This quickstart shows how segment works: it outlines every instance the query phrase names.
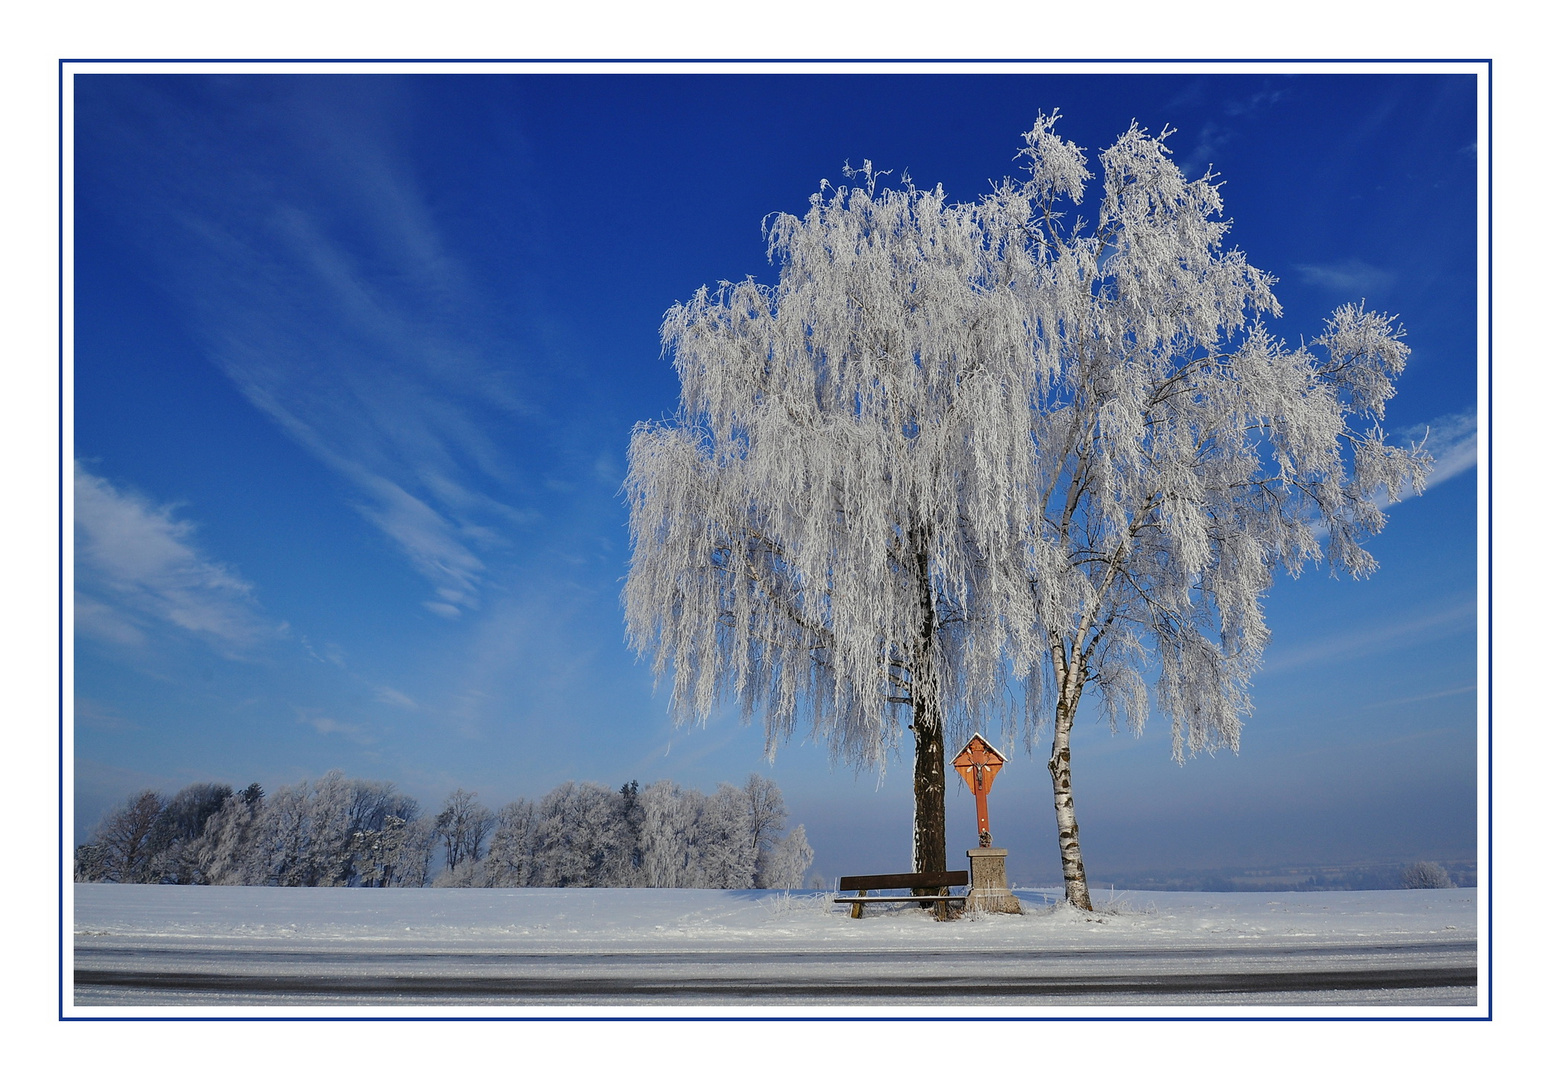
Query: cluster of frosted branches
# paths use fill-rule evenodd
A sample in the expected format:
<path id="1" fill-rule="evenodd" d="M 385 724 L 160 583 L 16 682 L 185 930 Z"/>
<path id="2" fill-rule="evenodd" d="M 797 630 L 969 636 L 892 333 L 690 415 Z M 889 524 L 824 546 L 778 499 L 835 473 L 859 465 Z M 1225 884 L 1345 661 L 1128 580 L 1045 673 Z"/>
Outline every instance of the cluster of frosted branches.
<path id="1" fill-rule="evenodd" d="M 987 729 L 989 713 L 1033 736 L 1048 688 L 1074 705 L 1083 685 L 1095 686 L 1111 724 L 1140 730 L 1151 708 L 1171 718 L 1175 756 L 1237 745 L 1251 677 L 1268 637 L 1260 601 L 1278 567 L 1293 572 L 1327 555 L 1333 568 L 1361 576 L 1375 567 L 1361 543 L 1383 526 L 1382 501 L 1423 485 L 1429 461 L 1421 449 L 1389 446 L 1379 425 L 1408 352 L 1392 319 L 1355 305 L 1338 309 L 1311 348 L 1287 346 L 1260 322 L 1279 313 L 1269 277 L 1223 243 L 1228 228 L 1213 175 L 1187 182 L 1159 138 L 1134 126 L 1101 155 L 1102 197 L 1092 222 L 1074 216 L 1091 176 L 1083 151 L 1057 136 L 1054 116 L 1040 116 L 1020 155 L 1027 172 L 972 204 L 949 204 L 940 188 L 884 187 L 868 164 L 847 187 L 822 187 L 803 216 L 775 215 L 766 228 L 777 284 L 725 283 L 669 310 L 661 334 L 683 384 L 674 418 L 635 429 L 626 484 L 634 549 L 624 600 L 629 639 L 672 684 L 671 707 L 680 719 L 703 718 L 726 696 L 764 717 L 769 753 L 805 718 L 838 758 L 881 768 L 899 737 L 901 708 Z"/>

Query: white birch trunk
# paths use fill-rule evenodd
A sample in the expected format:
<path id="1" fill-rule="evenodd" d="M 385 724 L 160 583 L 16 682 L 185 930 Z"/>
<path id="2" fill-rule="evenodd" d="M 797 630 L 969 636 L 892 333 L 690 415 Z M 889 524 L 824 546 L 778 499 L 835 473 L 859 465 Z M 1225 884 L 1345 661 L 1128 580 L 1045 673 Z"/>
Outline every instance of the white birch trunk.
<path id="1" fill-rule="evenodd" d="M 1065 648 L 1057 641 L 1052 643 L 1051 653 L 1057 676 L 1058 695 L 1051 754 L 1048 765 L 1052 780 L 1066 901 L 1082 910 L 1092 910 L 1081 852 L 1071 781 L 1070 736 L 1086 672 L 1082 657 L 1078 655 L 1073 663 L 1068 663 Z"/>
<path id="2" fill-rule="evenodd" d="M 1048 766 L 1052 779 L 1066 901 L 1083 910 L 1092 910 L 1081 852 L 1072 790 L 1070 756 L 1070 732 L 1075 712 L 1075 703 L 1069 708 L 1063 703 L 1057 709 L 1051 757 Z"/>

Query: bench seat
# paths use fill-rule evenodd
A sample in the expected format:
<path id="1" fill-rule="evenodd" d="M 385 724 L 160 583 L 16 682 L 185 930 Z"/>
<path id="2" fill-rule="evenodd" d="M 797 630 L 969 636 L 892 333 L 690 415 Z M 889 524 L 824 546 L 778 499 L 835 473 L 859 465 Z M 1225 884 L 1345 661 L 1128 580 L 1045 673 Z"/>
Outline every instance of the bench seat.
<path id="1" fill-rule="evenodd" d="M 944 871 L 907 874 L 850 876 L 841 878 L 837 891 L 857 893 L 852 897 L 835 897 L 833 902 L 852 904 L 852 918 L 862 918 L 863 905 L 871 903 L 917 903 L 934 906 L 938 920 L 949 918 L 948 905 L 952 903 L 964 904 L 965 896 L 949 896 L 948 889 L 955 886 L 963 886 L 969 883 L 969 871 Z M 869 892 L 898 889 L 921 890 L 934 890 L 928 894 L 918 892 L 913 895 L 869 896 Z"/>

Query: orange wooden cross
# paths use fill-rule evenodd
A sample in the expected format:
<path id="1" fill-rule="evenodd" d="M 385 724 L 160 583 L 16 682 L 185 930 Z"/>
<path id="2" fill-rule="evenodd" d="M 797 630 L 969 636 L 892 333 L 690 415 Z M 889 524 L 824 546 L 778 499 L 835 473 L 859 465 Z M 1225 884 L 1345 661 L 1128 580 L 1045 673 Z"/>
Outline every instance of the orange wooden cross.
<path id="1" fill-rule="evenodd" d="M 987 803 L 987 796 L 996 775 L 1007 759 L 976 732 L 951 763 L 975 795 L 979 841 L 981 847 L 991 847 Z"/>

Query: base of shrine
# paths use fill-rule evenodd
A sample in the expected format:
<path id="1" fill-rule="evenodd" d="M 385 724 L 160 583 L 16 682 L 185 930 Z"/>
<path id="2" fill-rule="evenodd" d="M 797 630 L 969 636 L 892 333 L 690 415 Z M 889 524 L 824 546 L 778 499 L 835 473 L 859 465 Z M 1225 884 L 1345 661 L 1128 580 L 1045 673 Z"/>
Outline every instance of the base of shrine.
<path id="1" fill-rule="evenodd" d="M 970 862 L 970 889 L 966 899 L 966 910 L 1010 914 L 1023 914 L 1020 903 L 1007 887 L 1005 864 L 1007 848 L 973 848 L 967 852 Z"/>

